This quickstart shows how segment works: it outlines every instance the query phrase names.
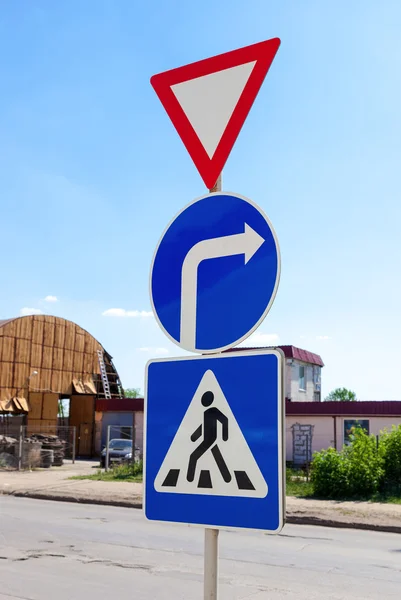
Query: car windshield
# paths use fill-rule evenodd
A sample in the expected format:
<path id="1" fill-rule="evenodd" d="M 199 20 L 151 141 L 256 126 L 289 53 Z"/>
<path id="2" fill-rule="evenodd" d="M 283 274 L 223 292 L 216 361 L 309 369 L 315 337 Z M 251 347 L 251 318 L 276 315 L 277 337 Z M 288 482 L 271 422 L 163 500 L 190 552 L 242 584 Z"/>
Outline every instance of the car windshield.
<path id="1" fill-rule="evenodd" d="M 132 440 L 118 439 L 114 439 L 110 441 L 109 446 L 111 448 L 132 448 Z"/>

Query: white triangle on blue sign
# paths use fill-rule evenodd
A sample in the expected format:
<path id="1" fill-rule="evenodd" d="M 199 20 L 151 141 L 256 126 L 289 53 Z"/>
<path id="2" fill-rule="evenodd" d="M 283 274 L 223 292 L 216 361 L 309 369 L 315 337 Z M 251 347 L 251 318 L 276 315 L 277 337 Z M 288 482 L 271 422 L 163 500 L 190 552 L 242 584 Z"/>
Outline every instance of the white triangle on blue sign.
<path id="1" fill-rule="evenodd" d="M 268 494 L 268 486 L 219 384 L 212 370 L 207 370 L 203 376 L 178 429 L 154 481 L 154 487 L 157 492 L 222 496 L 263 498 Z"/>

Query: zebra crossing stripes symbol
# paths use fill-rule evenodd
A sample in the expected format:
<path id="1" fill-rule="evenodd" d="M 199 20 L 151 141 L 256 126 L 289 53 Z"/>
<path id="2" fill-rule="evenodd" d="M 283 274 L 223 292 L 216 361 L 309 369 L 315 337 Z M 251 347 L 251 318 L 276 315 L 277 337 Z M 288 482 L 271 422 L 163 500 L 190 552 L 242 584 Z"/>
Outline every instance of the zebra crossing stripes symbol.
<path id="1" fill-rule="evenodd" d="M 212 370 L 206 370 L 159 470 L 154 483 L 155 491 L 189 494 L 199 494 L 264 498 L 268 492 L 268 486 L 245 439 L 225 396 Z"/>

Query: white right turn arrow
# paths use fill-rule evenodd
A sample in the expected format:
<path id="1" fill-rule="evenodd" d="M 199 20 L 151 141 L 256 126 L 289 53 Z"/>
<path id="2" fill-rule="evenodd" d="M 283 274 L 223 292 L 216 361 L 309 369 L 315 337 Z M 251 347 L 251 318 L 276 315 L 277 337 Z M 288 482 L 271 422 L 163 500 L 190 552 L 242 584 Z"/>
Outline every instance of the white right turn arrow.
<path id="1" fill-rule="evenodd" d="M 180 343 L 188 350 L 195 351 L 196 341 L 197 294 L 198 274 L 198 268 L 201 262 L 211 259 L 244 254 L 244 264 L 248 263 L 265 241 L 252 227 L 245 223 L 243 233 L 200 241 L 190 249 L 183 262 L 181 278 L 181 304 Z"/>

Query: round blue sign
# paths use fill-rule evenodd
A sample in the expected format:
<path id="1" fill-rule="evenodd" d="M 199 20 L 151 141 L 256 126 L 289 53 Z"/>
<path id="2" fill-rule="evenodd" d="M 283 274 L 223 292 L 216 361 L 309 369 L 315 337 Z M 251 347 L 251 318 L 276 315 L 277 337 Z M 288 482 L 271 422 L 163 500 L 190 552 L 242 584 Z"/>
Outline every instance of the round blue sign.
<path id="1" fill-rule="evenodd" d="M 261 323 L 272 305 L 278 286 L 280 274 L 280 253 L 275 233 L 267 217 L 256 204 L 242 196 L 231 193 L 217 192 L 197 199 L 187 206 L 171 221 L 158 244 L 152 263 L 150 281 L 150 295 L 155 315 L 161 328 L 172 341 L 186 350 L 201 353 L 217 352 L 237 345 L 249 336 Z"/>

